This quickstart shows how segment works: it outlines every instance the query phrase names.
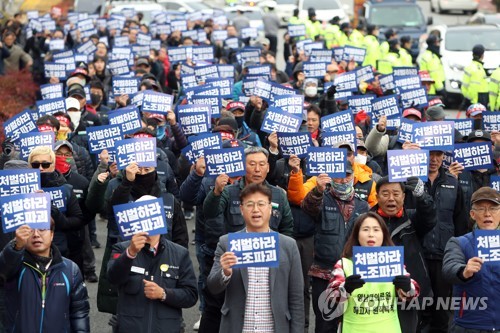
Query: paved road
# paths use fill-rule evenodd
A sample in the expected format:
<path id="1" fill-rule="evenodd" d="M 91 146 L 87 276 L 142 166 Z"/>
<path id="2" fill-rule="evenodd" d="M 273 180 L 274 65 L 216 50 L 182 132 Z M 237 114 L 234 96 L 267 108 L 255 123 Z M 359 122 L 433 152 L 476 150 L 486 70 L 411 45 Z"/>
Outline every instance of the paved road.
<path id="1" fill-rule="evenodd" d="M 108 325 L 109 315 L 97 312 L 96 304 L 97 284 L 88 284 L 89 294 L 91 305 L 91 324 L 92 332 L 103 333 L 107 333 L 111 331 Z M 430 12 L 430 8 L 429 1 L 419 1 L 418 3 L 423 8 L 425 16 L 432 15 L 434 20 L 434 24 L 463 24 L 469 17 L 461 14 L 451 14 L 439 15 Z M 186 323 L 186 332 L 192 332 L 193 325 L 199 318 L 198 306 L 184 311 L 184 319 Z M 106 234 L 106 224 L 104 220 L 97 221 L 98 229 L 98 239 L 104 247 Z M 279 38 L 278 63 L 278 68 L 284 68 L 284 62 L 281 55 L 283 43 L 282 38 L 285 30 L 281 30 Z M 447 118 L 464 118 L 464 114 L 454 110 L 447 110 Z M 101 259 L 103 255 L 103 248 L 95 250 L 98 271 L 100 269 L 101 263 Z M 194 246 L 190 244 L 190 252 L 196 272 L 198 272 L 198 267 L 196 259 Z M 186 222 L 188 223 L 188 230 L 193 230 L 194 226 L 194 219 Z M 194 234 L 190 232 L 190 238 L 194 238 Z M 341 0 L 346 3 L 349 0 Z M 311 327 L 310 331 L 313 331 Z"/>

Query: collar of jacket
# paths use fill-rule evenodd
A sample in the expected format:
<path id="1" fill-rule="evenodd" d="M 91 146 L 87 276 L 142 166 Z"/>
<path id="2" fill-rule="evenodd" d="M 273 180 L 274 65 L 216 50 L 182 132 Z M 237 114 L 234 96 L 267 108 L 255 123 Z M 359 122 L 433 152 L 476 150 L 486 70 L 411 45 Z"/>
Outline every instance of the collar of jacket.
<path id="1" fill-rule="evenodd" d="M 46 270 L 48 271 L 52 270 L 55 266 L 62 263 L 62 256 L 59 250 L 56 245 L 52 242 L 51 247 L 52 260 L 48 269 Z M 37 264 L 33 257 L 31 256 L 29 252 L 25 250 L 26 252 L 23 259 L 23 262 L 33 267 L 37 267 Z"/>

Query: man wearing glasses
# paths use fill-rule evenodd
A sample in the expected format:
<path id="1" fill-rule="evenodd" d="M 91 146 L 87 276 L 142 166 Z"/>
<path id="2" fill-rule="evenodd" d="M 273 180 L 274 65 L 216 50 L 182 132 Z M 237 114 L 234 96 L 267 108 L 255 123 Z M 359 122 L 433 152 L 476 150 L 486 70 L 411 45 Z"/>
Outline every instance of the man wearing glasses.
<path id="1" fill-rule="evenodd" d="M 41 183 L 42 189 L 49 188 L 61 187 L 65 200 L 65 209 L 56 207 L 53 202 L 51 210 L 51 215 L 55 222 L 54 244 L 57 246 L 62 256 L 66 257 L 73 261 L 83 270 L 83 264 L 82 249 L 84 237 L 83 227 L 85 226 L 85 219 L 72 186 L 68 184 L 65 178 L 60 172 L 56 170 L 56 157 L 54 152 L 51 147 L 43 146 L 38 146 L 32 150 L 28 158 L 28 162 L 32 169 L 40 169 Z"/>
<path id="2" fill-rule="evenodd" d="M 15 239 L 6 245 L 0 254 L 0 277 L 6 281 L 6 294 L 7 314 L 5 318 L 5 327 L 7 332 L 90 332 L 88 293 L 80 271 L 75 263 L 63 257 L 53 242 L 55 223 L 52 219 L 50 229 L 33 229 L 26 225 L 19 227 L 15 233 Z"/>
<path id="3" fill-rule="evenodd" d="M 453 284 L 453 297 L 461 300 L 459 309 L 456 309 L 450 332 L 496 332 L 499 326 L 500 300 L 500 267 L 497 262 L 486 262 L 477 255 L 476 233 L 480 230 L 489 230 L 493 234 L 489 238 L 491 244 L 495 243 L 498 248 L 499 233 L 494 231 L 499 229 L 500 217 L 500 196 L 499 192 L 489 187 L 482 187 L 472 194 L 470 216 L 475 223 L 473 231 L 463 236 L 450 239 L 446 246 L 443 262 L 443 276 L 448 282 Z M 468 306 L 469 301 L 479 301 L 478 305 L 474 307 Z"/>
<path id="4" fill-rule="evenodd" d="M 207 285 L 212 294 L 219 294 L 226 290 L 224 303 L 221 310 L 222 316 L 220 328 L 220 332 L 291 332 L 302 333 L 304 329 L 303 279 L 302 275 L 300 257 L 296 243 L 292 238 L 279 233 L 279 267 L 272 268 L 266 267 L 253 267 L 237 269 L 231 267 L 237 263 L 237 258 L 233 252 L 227 252 L 228 236 L 224 235 L 220 238 L 215 255 L 214 264 L 207 280 Z M 270 227 L 272 191 L 267 185 L 253 183 L 246 186 L 240 193 L 240 210 L 245 223 L 245 229 L 240 232 L 266 233 L 271 231 Z"/>

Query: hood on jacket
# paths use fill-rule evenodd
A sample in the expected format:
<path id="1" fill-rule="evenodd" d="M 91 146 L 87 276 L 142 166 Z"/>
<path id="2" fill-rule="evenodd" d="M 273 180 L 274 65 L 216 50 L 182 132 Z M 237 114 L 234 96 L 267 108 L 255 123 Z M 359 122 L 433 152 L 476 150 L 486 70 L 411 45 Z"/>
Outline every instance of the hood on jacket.
<path id="1" fill-rule="evenodd" d="M 354 162 L 353 166 L 354 176 L 354 184 L 358 183 L 359 182 L 364 183 L 368 181 L 372 180 L 372 176 L 373 172 L 371 168 L 366 165 L 361 164 Z"/>

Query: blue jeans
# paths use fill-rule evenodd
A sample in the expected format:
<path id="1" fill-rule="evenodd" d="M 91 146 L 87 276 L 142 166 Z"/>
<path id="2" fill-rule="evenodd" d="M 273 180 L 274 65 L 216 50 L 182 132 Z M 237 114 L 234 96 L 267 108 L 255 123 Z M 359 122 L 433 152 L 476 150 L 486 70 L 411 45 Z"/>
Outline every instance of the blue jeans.
<path id="1" fill-rule="evenodd" d="M 200 302 L 199 309 L 201 313 L 203 313 L 205 306 L 205 300 L 202 292 L 204 288 L 206 285 L 207 277 L 205 274 L 205 255 L 201 249 L 201 247 L 202 243 L 197 241 L 196 244 L 196 255 L 199 265 L 199 272 L 200 272 L 198 280 L 198 293 Z"/>

